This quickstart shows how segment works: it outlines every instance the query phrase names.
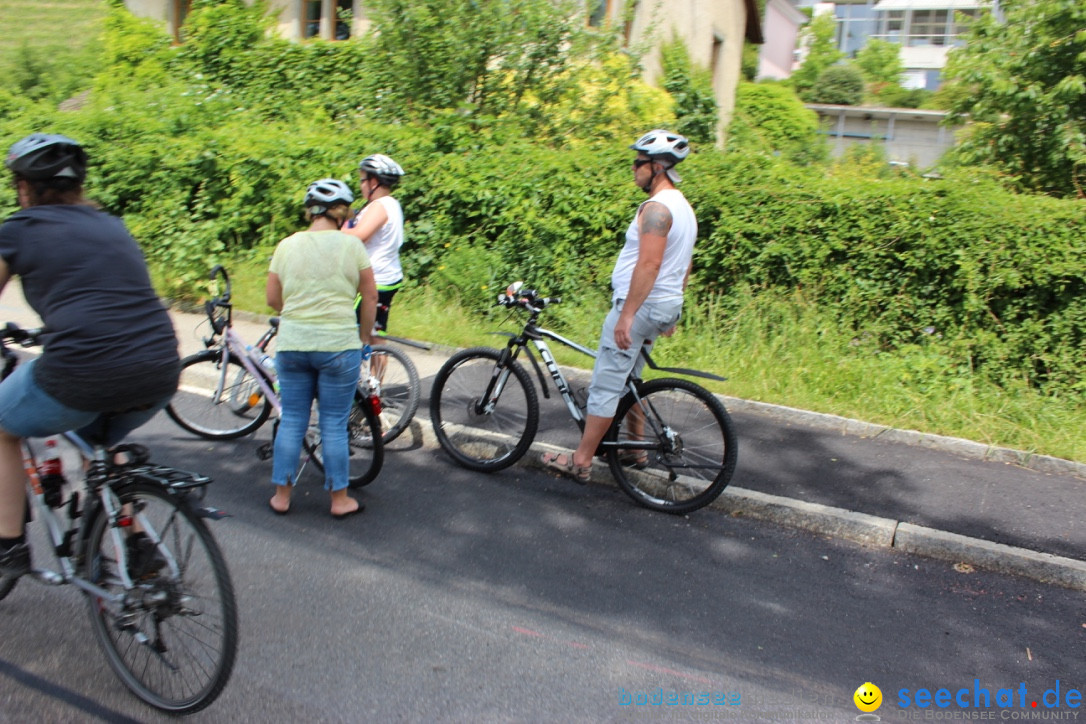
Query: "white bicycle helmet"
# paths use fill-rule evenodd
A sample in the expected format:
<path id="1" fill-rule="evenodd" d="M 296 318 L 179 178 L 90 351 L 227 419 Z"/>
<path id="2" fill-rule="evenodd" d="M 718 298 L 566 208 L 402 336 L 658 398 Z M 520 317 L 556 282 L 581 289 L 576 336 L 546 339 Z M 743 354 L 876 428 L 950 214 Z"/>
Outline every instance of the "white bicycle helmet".
<path id="1" fill-rule="evenodd" d="M 382 154 L 376 154 L 366 157 L 359 165 L 359 170 L 365 174 L 375 176 L 383 186 L 394 187 L 404 174 L 403 168 L 391 158 Z"/>
<path id="2" fill-rule="evenodd" d="M 82 183 L 86 175 L 87 154 L 77 141 L 63 135 L 35 133 L 21 139 L 11 146 L 5 161 L 6 167 L 14 173 L 32 181 L 44 181 L 56 178 L 67 178 Z"/>
<path id="3" fill-rule="evenodd" d="M 314 182 L 309 185 L 306 192 L 304 205 L 310 214 L 317 215 L 326 213 L 329 208 L 339 203 L 350 205 L 354 200 L 354 196 L 347 184 L 334 178 L 325 178 Z"/>
<path id="4" fill-rule="evenodd" d="M 629 148 L 644 153 L 655 160 L 669 160 L 676 164 L 686 158 L 690 150 L 688 139 L 682 135 L 661 129 L 656 129 L 645 134 Z"/>

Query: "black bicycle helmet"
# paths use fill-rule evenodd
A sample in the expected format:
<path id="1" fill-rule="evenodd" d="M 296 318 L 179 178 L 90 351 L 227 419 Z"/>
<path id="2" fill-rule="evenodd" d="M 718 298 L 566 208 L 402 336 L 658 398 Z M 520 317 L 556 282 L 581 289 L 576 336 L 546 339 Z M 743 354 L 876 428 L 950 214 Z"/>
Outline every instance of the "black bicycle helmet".
<path id="1" fill-rule="evenodd" d="M 87 154 L 77 141 L 62 135 L 35 133 L 20 140 L 11 146 L 5 162 L 7 168 L 17 175 L 33 181 L 44 181 L 59 178 L 70 178 L 82 183 L 86 176 Z"/>
<path id="2" fill-rule="evenodd" d="M 382 154 L 374 154 L 363 159 L 359 166 L 359 170 L 364 173 L 376 177 L 382 185 L 392 187 L 396 185 L 404 174 L 404 170 L 391 158 Z"/>

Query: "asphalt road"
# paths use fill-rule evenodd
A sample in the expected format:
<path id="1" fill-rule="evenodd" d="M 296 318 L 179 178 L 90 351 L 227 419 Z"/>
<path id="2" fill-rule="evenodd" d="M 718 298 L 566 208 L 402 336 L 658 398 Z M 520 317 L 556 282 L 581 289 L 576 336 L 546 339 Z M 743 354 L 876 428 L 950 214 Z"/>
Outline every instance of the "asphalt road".
<path id="1" fill-rule="evenodd" d="M 215 477 L 208 501 L 235 516 L 212 525 L 230 564 L 240 606 L 241 644 L 233 678 L 219 701 L 192 720 L 213 722 L 598 721 L 731 719 L 736 721 L 853 720 L 859 714 L 851 694 L 867 680 L 884 691 L 883 720 L 925 710 L 899 708 L 899 689 L 1012 688 L 1024 684 L 1032 702 L 1059 682 L 1062 692 L 1085 689 L 1086 615 L 1079 592 L 815 536 L 801 531 L 706 510 L 685 518 L 640 509 L 612 486 L 581 486 L 521 466 L 489 477 L 458 469 L 439 451 L 422 445 L 420 433 L 392 444 L 382 476 L 362 492 L 367 511 L 344 521 L 331 521 L 319 479 L 306 475 L 289 516 L 277 518 L 267 510 L 269 464 L 254 454 L 271 429 L 232 444 L 194 440 L 161 415 L 138 434 L 162 463 L 198 469 Z M 132 697 L 109 671 L 94 641 L 79 593 L 23 581 L 0 606 L 0 722 L 166 721 Z M 653 705 L 654 696 L 717 695 L 730 704 Z"/>

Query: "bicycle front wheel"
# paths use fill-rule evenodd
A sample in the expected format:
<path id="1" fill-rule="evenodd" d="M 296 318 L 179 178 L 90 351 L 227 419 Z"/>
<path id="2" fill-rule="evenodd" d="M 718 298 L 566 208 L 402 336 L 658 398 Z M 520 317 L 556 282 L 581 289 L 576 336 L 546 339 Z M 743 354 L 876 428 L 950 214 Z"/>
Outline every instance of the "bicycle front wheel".
<path id="1" fill-rule="evenodd" d="M 179 388 L 166 409 L 169 416 L 184 429 L 206 439 L 215 440 L 235 439 L 254 432 L 266 421 L 271 411 L 271 404 L 266 398 L 254 378 L 238 360 L 231 358 L 224 368 L 220 350 L 197 353 L 183 360 Z"/>
<path id="2" fill-rule="evenodd" d="M 620 403 L 615 420 L 604 441 L 618 446 L 605 446 L 611 471 L 619 486 L 639 504 L 655 510 L 677 514 L 687 513 L 705 506 L 717 498 L 731 479 L 737 460 L 737 440 L 732 422 L 722 403 L 709 391 L 690 381 L 678 379 L 657 379 L 639 384 L 637 397 L 628 393 Z"/>
<path id="3" fill-rule="evenodd" d="M 184 501 L 156 484 L 131 483 L 114 490 L 127 515 L 115 522 L 102 510 L 91 523 L 84 567 L 86 580 L 104 590 L 106 595 L 87 594 L 94 633 L 115 673 L 130 690 L 149 705 L 174 714 L 197 712 L 212 703 L 225 687 L 234 666 L 238 638 L 236 602 L 232 583 L 221 551 L 205 525 Z M 125 566 L 133 586 L 126 589 L 120 570 Z"/>
<path id="4" fill-rule="evenodd" d="M 416 413 L 420 397 L 420 381 L 416 367 L 408 355 L 403 351 L 387 344 L 374 346 L 370 365 L 371 373 L 378 378 L 380 385 L 381 412 L 380 417 L 383 443 L 387 444 L 397 438 L 408 426 Z"/>
<path id="5" fill-rule="evenodd" d="M 380 433 L 381 427 L 380 420 L 371 403 L 360 389 L 356 389 L 355 396 L 348 418 L 348 446 L 349 458 L 348 467 L 349 487 L 353 489 L 364 486 L 376 479 L 383 465 L 384 444 Z M 320 471 L 324 469 L 322 438 L 319 429 L 317 408 L 314 407 L 309 429 L 304 439 L 303 444 L 313 463 Z"/>
<path id="6" fill-rule="evenodd" d="M 430 410 L 432 425 L 440 446 L 462 467 L 481 472 L 494 472 L 513 465 L 526 453 L 537 431 L 539 416 L 539 403 L 531 378 L 520 364 L 513 359 L 498 367 L 504 352 L 495 349 L 478 347 L 464 350 L 452 356 L 437 373 L 430 398 Z"/>

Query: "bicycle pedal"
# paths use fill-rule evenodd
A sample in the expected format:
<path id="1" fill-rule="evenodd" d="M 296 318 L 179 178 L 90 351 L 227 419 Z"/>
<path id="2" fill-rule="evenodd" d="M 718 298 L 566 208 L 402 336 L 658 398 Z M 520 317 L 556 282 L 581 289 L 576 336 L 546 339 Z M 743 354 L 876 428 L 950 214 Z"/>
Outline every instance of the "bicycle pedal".
<path id="1" fill-rule="evenodd" d="M 267 460 L 272 458 L 273 454 L 273 446 L 271 442 L 266 442 L 256 449 L 256 456 L 261 460 Z"/>

